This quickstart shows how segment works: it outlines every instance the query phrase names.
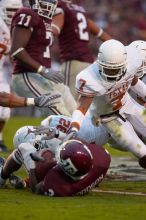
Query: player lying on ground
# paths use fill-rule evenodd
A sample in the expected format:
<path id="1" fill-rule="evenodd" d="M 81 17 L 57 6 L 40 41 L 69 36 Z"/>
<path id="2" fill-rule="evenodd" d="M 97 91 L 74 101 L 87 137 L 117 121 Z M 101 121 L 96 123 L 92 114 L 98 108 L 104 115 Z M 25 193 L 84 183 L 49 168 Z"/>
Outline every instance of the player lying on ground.
<path id="1" fill-rule="evenodd" d="M 59 146 L 57 151 L 55 155 L 51 151 L 46 149 L 38 151 L 31 143 L 21 143 L 16 150 L 13 151 L 9 156 L 4 164 L 1 163 L 0 172 L 0 185 L 1 187 L 5 184 L 6 180 L 10 177 L 12 173 L 20 168 L 23 163 L 29 175 L 29 181 L 30 187 L 33 193 L 42 194 L 49 196 L 66 196 L 83 195 L 88 192 L 98 184 L 102 181 L 109 167 L 110 163 L 110 155 L 100 146 L 93 144 L 88 145 L 77 140 L 71 140 L 65 142 Z M 33 160 L 38 160 L 42 159 L 42 162 L 36 162 Z"/>

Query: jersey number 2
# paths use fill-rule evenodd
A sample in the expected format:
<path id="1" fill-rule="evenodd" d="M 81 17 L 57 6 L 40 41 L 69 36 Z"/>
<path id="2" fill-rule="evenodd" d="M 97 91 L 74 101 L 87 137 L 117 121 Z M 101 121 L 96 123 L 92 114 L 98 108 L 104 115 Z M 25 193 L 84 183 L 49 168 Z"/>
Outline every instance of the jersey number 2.
<path id="1" fill-rule="evenodd" d="M 89 39 L 89 34 L 87 30 L 86 32 L 87 25 L 87 21 L 84 15 L 85 14 L 83 14 L 79 12 L 77 14 L 77 20 L 79 21 L 78 25 L 79 31 L 79 36 L 81 40 L 83 40 L 88 41 Z"/>

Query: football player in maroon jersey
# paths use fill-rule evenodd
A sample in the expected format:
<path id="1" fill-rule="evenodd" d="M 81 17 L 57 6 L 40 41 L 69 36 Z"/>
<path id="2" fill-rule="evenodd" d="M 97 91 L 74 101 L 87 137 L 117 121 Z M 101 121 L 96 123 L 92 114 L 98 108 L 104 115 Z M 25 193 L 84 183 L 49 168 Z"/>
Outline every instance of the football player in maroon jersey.
<path id="1" fill-rule="evenodd" d="M 88 145 L 77 140 L 73 140 L 63 143 L 59 148 L 58 153 L 55 158 L 51 151 L 47 151 L 46 156 L 44 152 L 39 157 L 39 159 L 44 160 L 44 165 L 39 162 L 33 162 L 38 158 L 36 154 L 36 149 L 32 145 L 28 143 L 24 143 L 20 144 L 18 148 L 9 156 L 5 163 L 1 158 L 0 186 L 2 187 L 5 183 L 7 178 L 9 178 L 12 172 L 20 168 L 22 161 L 29 173 L 29 182 L 32 192 L 39 194 L 43 194 L 49 196 L 66 196 L 83 195 L 93 189 L 97 184 L 101 182 L 106 174 L 110 164 L 111 159 L 109 154 L 100 146 L 92 144 Z"/>
<path id="2" fill-rule="evenodd" d="M 12 46 L 11 47 L 11 56 L 13 59 L 13 73 L 12 88 L 18 95 L 27 97 L 37 97 L 50 91 L 56 90 L 55 85 L 59 83 L 63 82 L 63 76 L 57 71 L 50 69 L 51 65 L 50 48 L 52 44 L 52 34 L 50 30 L 51 28 L 50 24 L 52 20 L 53 15 L 57 5 L 58 0 L 29 0 L 30 8 L 27 7 L 21 8 L 17 11 L 13 17 L 11 25 Z M 62 97 L 62 101 L 55 107 L 50 107 L 50 113 L 47 109 L 47 114 L 58 114 L 62 112 L 64 114 L 71 115 L 66 108 L 63 98 Z M 60 92 L 58 88 L 59 94 Z"/>
<path id="3" fill-rule="evenodd" d="M 90 33 L 102 41 L 106 41 L 112 37 L 104 31 L 99 27 L 89 18 L 87 16 L 85 9 L 74 0 L 59 0 L 57 5 L 56 16 L 54 16 L 52 24 L 52 30 L 55 36 L 59 36 L 59 43 L 60 57 L 62 64 L 62 72 L 65 78 L 65 84 L 69 86 L 71 91 L 73 95 L 77 98 L 77 94 L 75 90 L 75 81 L 76 75 L 94 61 L 93 56 L 90 50 L 89 46 L 89 42 L 90 38 L 89 37 Z"/>

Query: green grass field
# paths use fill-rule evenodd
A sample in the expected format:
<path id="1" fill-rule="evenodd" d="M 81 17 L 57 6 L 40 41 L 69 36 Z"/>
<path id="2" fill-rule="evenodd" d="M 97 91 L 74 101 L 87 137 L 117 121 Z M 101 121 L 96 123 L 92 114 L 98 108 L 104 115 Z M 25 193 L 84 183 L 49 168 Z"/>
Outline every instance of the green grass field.
<path id="1" fill-rule="evenodd" d="M 43 220 L 47 219 L 52 220 L 87 220 L 91 219 L 106 220 L 106 219 L 111 220 L 115 219 L 118 220 L 142 220 L 146 219 L 146 196 L 126 195 L 121 195 L 91 192 L 88 195 L 80 197 L 56 198 L 49 198 L 44 196 L 34 195 L 28 190 L 18 190 L 14 189 L 8 184 L 2 189 L 0 189 L 0 220 L 26 220 L 24 219 L 33 220 Z M 126 181 L 117 181 L 106 179 L 99 185 L 101 186 L 96 189 L 109 190 L 131 192 L 141 192 L 146 193 L 146 183 L 143 181 L 134 182 Z M 5 142 L 9 147 L 11 151 L 13 148 L 12 141 L 15 131 L 20 127 L 26 125 L 39 125 L 41 118 L 32 118 L 20 117 L 18 118 L 12 118 L 8 122 L 5 128 L 4 133 Z M 108 151 L 109 150 L 112 156 L 127 156 L 127 153 L 122 152 L 115 150 L 111 150 L 109 147 Z M 18 174 L 23 176 L 26 174 L 22 168 Z M 8 154 L 0 154 L 6 157 Z"/>

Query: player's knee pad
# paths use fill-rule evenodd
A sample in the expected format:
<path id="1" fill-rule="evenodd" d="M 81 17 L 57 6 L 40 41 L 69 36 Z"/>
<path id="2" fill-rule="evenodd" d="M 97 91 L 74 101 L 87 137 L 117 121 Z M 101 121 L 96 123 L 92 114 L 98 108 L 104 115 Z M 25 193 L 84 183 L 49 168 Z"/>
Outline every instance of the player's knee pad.
<path id="1" fill-rule="evenodd" d="M 139 164 L 141 167 L 146 169 L 146 155 L 144 156 L 143 157 L 139 159 Z"/>

